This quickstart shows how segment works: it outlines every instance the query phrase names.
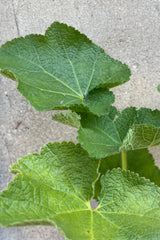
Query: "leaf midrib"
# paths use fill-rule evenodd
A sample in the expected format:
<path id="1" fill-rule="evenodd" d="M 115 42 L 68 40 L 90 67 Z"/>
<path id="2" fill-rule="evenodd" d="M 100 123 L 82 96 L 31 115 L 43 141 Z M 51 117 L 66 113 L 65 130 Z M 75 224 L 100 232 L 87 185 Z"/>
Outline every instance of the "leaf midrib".
<path id="1" fill-rule="evenodd" d="M 140 235 L 142 236 L 136 234 L 132 231 L 129 231 L 129 229 L 126 230 L 125 227 L 117 225 L 113 220 L 113 222 L 108 218 L 103 215 L 103 212 L 109 214 L 125 215 L 131 216 L 135 216 L 141 218 L 147 218 L 151 220 L 157 220 L 157 219 L 149 217 L 144 215 L 131 213 L 130 214 L 122 212 L 109 212 L 101 211 L 97 211 L 97 213 L 107 221 L 109 222 L 117 228 L 119 229 L 123 229 L 123 231 L 127 233 L 129 232 L 133 234 L 134 236 L 139 238 L 139 239 L 144 236 Z"/>
<path id="2" fill-rule="evenodd" d="M 156 129 L 154 130 L 158 130 L 157 131 L 153 138 L 152 142 L 149 141 L 143 137 L 143 138 L 146 143 L 147 141 L 149 145 L 147 146 L 150 147 L 151 147 L 155 139 L 159 133 L 160 132 L 160 128 L 150 124 L 140 123 L 136 123 L 138 124 L 133 123 L 132 125 L 128 130 L 126 135 L 123 139 L 122 144 L 120 147 L 121 149 L 123 146 L 125 141 L 127 140 L 128 143 L 130 144 L 128 141 L 129 130 L 133 130 L 135 126 L 136 127 L 143 127 L 141 128 L 146 127 L 150 127 Z M 131 145 L 132 149 L 132 150 L 141 149 L 145 148 L 143 147 L 136 147 L 138 148 L 134 147 L 134 149 Z M 135 134 L 135 131 L 134 132 Z"/>
<path id="3" fill-rule="evenodd" d="M 67 192 L 60 189 L 56 189 L 51 186 L 45 182 L 44 183 L 40 177 L 41 183 L 42 185 L 46 186 L 54 191 L 66 193 L 64 194 L 72 196 L 77 199 L 84 204 L 87 205 L 87 200 L 86 202 L 77 196 L 77 195 L 70 192 Z M 39 186 L 39 179 L 34 178 L 29 175 L 23 173 L 21 170 L 17 169 L 16 170 L 21 172 L 17 174 L 17 178 L 19 176 L 23 176 L 31 179 L 32 180 L 37 182 Z M 27 165 L 23 163 L 27 168 L 33 171 L 33 169 L 29 168 L 28 165 Z M 38 175 L 39 175 L 35 170 L 34 172 Z M 16 199 L 15 199 L 16 201 L 18 200 Z"/>
<path id="4" fill-rule="evenodd" d="M 71 91 L 75 93 L 81 100 L 82 96 L 83 95 L 81 95 L 77 92 L 62 81 L 56 77 L 52 74 L 47 71 L 40 65 L 34 62 L 19 55 L 14 55 L 14 57 L 16 57 L 25 61 L 34 65 L 40 69 L 47 75 L 48 75 L 53 78 L 57 81 L 59 82 Z M 7 54 L 11 56 L 13 55 L 7 51 L 6 52 Z"/>
<path id="5" fill-rule="evenodd" d="M 114 120 L 111 120 L 113 124 L 115 130 L 118 138 L 119 138 L 120 142 L 118 142 L 105 131 L 104 130 L 99 128 L 100 127 L 96 127 L 93 129 L 96 129 L 104 135 L 106 135 L 109 139 L 113 140 L 111 141 L 117 144 L 115 145 L 108 145 L 101 143 L 91 143 L 89 144 L 96 145 L 111 146 L 115 147 L 118 146 L 119 148 L 119 152 L 121 152 L 121 148 L 122 148 L 125 141 L 128 137 L 129 130 L 132 130 L 134 127 L 139 126 L 147 126 L 147 127 L 149 126 L 154 128 L 158 130 L 157 131 L 153 138 L 152 142 L 150 143 L 149 141 L 149 147 L 151 147 L 157 135 L 159 134 L 160 128 L 156 127 L 155 126 L 150 124 L 148 125 L 149 124 L 145 124 L 139 123 L 135 124 L 136 119 L 137 115 L 137 111 L 136 114 L 136 115 L 134 120 L 132 124 L 128 129 L 124 138 L 121 140 L 119 132 L 117 128 L 116 123 L 117 119 L 114 123 Z M 141 149 L 145 148 L 143 147 L 141 147 L 136 148 L 132 148 L 132 150 Z"/>
<path id="6" fill-rule="evenodd" d="M 73 64 L 71 60 L 72 59 L 70 59 L 68 54 L 64 43 L 59 29 L 57 31 L 59 34 L 63 47 L 68 60 L 71 66 L 73 74 L 77 83 L 77 85 L 80 91 L 80 93 L 83 97 L 83 94 L 80 86 L 79 81 L 76 74 Z M 57 30 L 57 27 L 56 28 Z"/>
<path id="7" fill-rule="evenodd" d="M 114 212 L 100 211 L 97 210 L 98 214 L 99 212 L 102 213 L 112 214 L 123 215 L 134 216 L 148 218 L 154 220 L 158 219 L 157 218 L 153 218 L 142 214 L 133 213 L 121 212 Z M 155 209 L 150 210 L 152 211 Z"/>
<path id="8" fill-rule="evenodd" d="M 97 64 L 98 55 L 97 53 L 96 57 L 95 62 L 94 60 L 93 67 L 91 73 L 90 79 L 87 87 L 85 93 L 86 96 L 87 94 L 89 89 L 92 81 L 93 79 L 94 74 L 95 70 L 96 62 Z"/>
<path id="9" fill-rule="evenodd" d="M 112 140 L 112 142 L 116 143 L 116 146 L 118 143 L 118 147 L 120 143 L 118 142 L 106 132 L 98 127 L 95 127 L 95 129 L 96 129 L 100 132 L 102 133 L 110 139 Z M 114 146 L 115 146 L 115 145 L 114 144 Z"/>
<path id="10" fill-rule="evenodd" d="M 52 91 L 54 90 L 43 89 L 33 85 L 31 85 L 27 82 L 25 82 L 21 80 L 19 81 L 22 82 L 24 84 L 29 86 L 30 87 L 40 90 L 40 91 L 49 92 L 62 95 L 64 96 L 67 95 L 65 96 L 70 96 L 76 98 L 78 98 L 75 100 L 74 98 L 74 102 L 75 101 L 78 99 L 79 100 L 80 98 L 78 96 L 66 93 L 62 92 Z"/>
<path id="11" fill-rule="evenodd" d="M 77 194 L 81 196 L 83 200 L 87 201 L 83 195 L 75 189 L 75 188 L 72 182 L 65 169 L 64 170 L 64 166 L 60 167 L 62 168 L 65 174 L 73 189 L 76 195 Z M 47 147 L 49 151 L 53 156 L 54 157 L 58 158 L 58 156 L 52 152 L 52 151 L 48 145 L 45 146 Z"/>

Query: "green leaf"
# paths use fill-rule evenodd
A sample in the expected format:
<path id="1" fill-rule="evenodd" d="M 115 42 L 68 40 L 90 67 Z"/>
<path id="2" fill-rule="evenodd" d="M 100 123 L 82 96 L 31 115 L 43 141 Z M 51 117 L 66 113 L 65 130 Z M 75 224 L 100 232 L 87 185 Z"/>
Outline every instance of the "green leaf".
<path id="1" fill-rule="evenodd" d="M 84 112 L 80 112 L 84 110 L 85 109 L 80 107 L 82 106 L 77 107 L 79 108 L 74 108 L 74 111 L 76 112 L 71 112 L 73 111 L 69 110 L 66 112 L 65 113 L 63 112 L 55 114 L 52 118 L 54 120 L 64 124 L 67 125 L 77 128 L 81 127 L 80 126 L 81 115 L 83 119 L 84 116 L 85 118 L 84 114 L 85 116 Z M 113 119 L 114 119 L 115 115 L 118 116 L 119 114 L 119 113 L 115 107 L 111 106 L 108 111 L 107 113 L 110 118 Z"/>
<path id="2" fill-rule="evenodd" d="M 160 237 L 160 227 L 159 229 L 160 221 L 160 189 L 150 182 L 150 181 L 140 177 L 134 173 L 127 171 L 122 171 L 118 169 L 114 169 L 107 172 L 107 175 L 103 176 L 101 181 L 102 187 L 102 191 L 99 198 L 100 203 L 95 214 L 96 220 L 100 230 L 102 238 L 98 237 L 99 231 L 97 234 L 97 238 L 94 239 L 111 239 L 128 240 L 142 239 L 144 240 L 149 239 L 158 240 Z M 110 235 L 105 237 L 108 228 L 110 228 Z M 100 227 L 105 221 L 105 227 Z"/>
<path id="3" fill-rule="evenodd" d="M 76 112 L 90 112 L 94 113 L 94 114 L 99 116 L 103 115 L 108 114 L 109 108 L 110 110 L 111 105 L 114 101 L 115 98 L 112 92 L 107 89 L 99 88 L 97 89 L 95 89 L 90 92 L 87 97 L 83 100 L 83 104 L 76 104 L 71 106 L 70 109 L 71 109 Z"/>
<path id="4" fill-rule="evenodd" d="M 127 154 L 127 167 L 129 170 L 139 174 L 142 177 L 149 179 L 157 185 L 160 186 L 160 169 L 156 166 L 155 165 L 153 157 L 151 153 L 149 153 L 148 149 L 139 149 L 141 150 L 128 151 Z M 103 174 L 103 175 L 110 169 L 121 167 L 121 154 L 115 154 L 117 155 L 113 155 L 101 160 L 101 164 L 99 170 L 99 172 Z"/>
<path id="5" fill-rule="evenodd" d="M 0 71 L 0 72 L 2 75 L 15 81 L 17 81 L 17 80 L 13 73 L 8 70 L 4 69 Z"/>
<path id="6" fill-rule="evenodd" d="M 9 184 L 8 191 L 2 191 L 0 205 L 1 206 L 0 217 L 2 225 L 7 226 L 18 225 L 27 221 L 31 221 L 32 223 L 42 221 L 42 223 L 48 221 L 50 222 L 52 218 L 60 215 L 60 218 L 64 214 L 85 209 L 86 210 L 90 204 L 90 200 L 93 195 L 93 190 L 92 183 L 96 181 L 99 175 L 98 170 L 99 161 L 89 157 L 86 151 L 81 148 L 80 144 L 75 145 L 71 143 L 62 142 L 64 143 L 56 143 L 52 144 L 50 143 L 44 146 L 41 150 L 41 154 L 30 154 L 17 162 L 20 164 L 14 164 L 11 169 L 11 173 L 18 173 L 14 179 L 14 181 Z"/>
<path id="7" fill-rule="evenodd" d="M 63 112 L 55 114 L 52 118 L 54 120 L 60 122 L 64 124 L 69 125 L 73 127 L 78 128 L 80 127 L 80 114 L 79 116 L 76 112 L 72 112 L 71 110 L 66 111 L 68 112 L 63 113 Z"/>
<path id="8" fill-rule="evenodd" d="M 41 35 L 29 35 L 24 38 L 15 39 L 3 45 L 0 49 L 0 67 L 3 74 L 18 81 L 18 89 L 30 102 L 37 110 L 41 111 L 55 109 L 64 109 L 81 104 L 85 107 L 89 108 L 92 113 L 99 114 L 104 114 L 109 105 L 114 101 L 114 97 L 112 93 L 108 91 L 108 88 L 119 85 L 129 80 L 130 72 L 127 66 L 105 54 L 104 50 L 94 44 L 83 34 L 73 28 L 61 23 L 55 22 L 46 31 L 45 36 Z M 102 91 L 95 88 L 107 88 Z"/>
<path id="9" fill-rule="evenodd" d="M 101 181 L 102 186 L 102 191 L 99 197 L 99 206 L 93 210 L 89 204 L 88 197 L 91 197 L 92 182 L 94 182 L 97 176 L 96 168 L 98 161 L 92 160 L 88 160 L 88 155 L 78 146 L 64 143 L 62 144 L 46 145 L 42 151 L 41 156 L 34 154 L 24 158 L 19 161 L 19 165 L 13 165 L 12 170 L 18 173 L 13 182 L 9 184 L 8 189 L 1 194 L 0 201 L 0 222 L 5 226 L 40 224 L 56 225 L 61 232 L 65 235 L 66 239 L 103 240 L 110 239 L 114 240 L 151 239 L 158 240 L 160 236 L 160 232 L 159 225 L 160 221 L 159 217 L 160 205 L 160 191 L 158 187 L 153 184 L 148 180 L 141 178 L 137 175 L 128 171 L 123 172 L 119 169 L 108 171 Z M 69 153 L 73 153 L 72 157 L 68 160 Z M 86 164 L 90 164 L 87 169 Z M 59 150 L 63 150 L 62 154 Z"/>
<path id="10" fill-rule="evenodd" d="M 83 107 L 82 109 L 80 105 L 79 107 L 74 109 L 75 112 L 73 112 L 70 110 L 69 110 L 66 112 L 65 113 L 63 112 L 55 114 L 52 118 L 54 120 L 73 127 L 78 128 L 80 127 L 80 123 L 81 117 L 82 115 L 82 118 L 84 113 L 78 111 L 83 111 L 84 109 Z M 108 112 L 108 116 L 112 119 L 114 119 L 115 115 L 118 115 L 119 113 L 115 107 L 111 106 Z"/>
<path id="11" fill-rule="evenodd" d="M 160 83 L 157 87 L 157 88 L 160 93 Z"/>
<path id="12" fill-rule="evenodd" d="M 78 139 L 84 149 L 86 149 L 91 157 L 103 158 L 104 157 L 118 153 L 122 151 L 126 151 L 140 149 L 160 145 L 160 111 L 156 110 L 152 111 L 152 110 L 146 108 L 142 108 L 137 111 L 135 107 L 131 107 L 125 109 L 118 117 L 112 118 L 108 115 L 98 117 L 91 114 L 84 114 L 81 118 L 81 126 L 78 132 Z"/>
<path id="13" fill-rule="evenodd" d="M 156 166 L 155 165 L 153 157 L 151 153 L 149 153 L 148 149 L 139 149 L 141 150 L 128 151 L 127 154 L 127 168 L 132 171 L 139 174 L 139 176 L 144 177 L 148 179 L 150 179 L 150 181 L 155 183 L 156 185 L 160 186 L 160 169 Z M 103 175 L 105 175 L 108 170 L 113 170 L 111 169 L 120 167 L 121 169 L 121 154 L 114 154 L 116 155 L 109 156 L 105 158 L 101 159 L 101 163 L 99 168 L 99 172 Z M 95 197 L 97 200 L 97 196 L 101 190 L 100 181 L 100 177 L 99 179 L 96 183 L 95 192 Z"/>

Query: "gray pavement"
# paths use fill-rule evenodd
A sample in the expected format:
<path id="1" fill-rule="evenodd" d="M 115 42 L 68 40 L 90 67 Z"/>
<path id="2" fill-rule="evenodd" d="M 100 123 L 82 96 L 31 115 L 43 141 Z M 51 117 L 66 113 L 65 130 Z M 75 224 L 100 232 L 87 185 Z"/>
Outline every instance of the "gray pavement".
<path id="1" fill-rule="evenodd" d="M 156 108 L 160 109 L 160 96 L 155 88 L 160 82 L 160 1 L 158 0 L 65 0 L 0 0 L 0 45 L 13 38 L 31 33 L 44 33 L 45 29 L 54 21 L 58 21 L 66 23 L 75 27 L 85 34 L 104 49 L 111 56 L 128 64 L 132 71 L 131 81 L 123 85 L 113 89 L 116 96 L 116 100 L 115 104 L 120 110 L 128 106 L 147 107 L 154 109 Z M 51 120 L 53 112 L 36 112 L 16 89 L 17 83 L 0 76 L 0 120 L 1 124 L 0 131 L 1 136 L 0 141 L 0 189 L 6 189 L 8 181 L 12 180 L 12 176 L 8 171 L 9 167 L 21 157 L 28 153 L 39 152 L 40 147 L 49 142 L 60 141 L 64 140 L 69 141 L 76 141 L 76 130 L 55 122 Z M 37 227 L 0 228 L 0 240 L 62 240 L 63 238 L 57 230 L 52 227 L 48 227 L 36 226 Z M 157 164 L 160 164 L 160 148 L 157 147 L 151 150 L 155 157 Z"/>

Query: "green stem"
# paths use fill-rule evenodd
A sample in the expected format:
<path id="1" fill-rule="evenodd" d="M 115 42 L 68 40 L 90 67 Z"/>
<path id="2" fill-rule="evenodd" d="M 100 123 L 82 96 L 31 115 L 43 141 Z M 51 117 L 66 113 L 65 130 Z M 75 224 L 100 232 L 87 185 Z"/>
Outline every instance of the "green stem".
<path id="1" fill-rule="evenodd" d="M 126 151 L 122 151 L 121 153 L 122 165 L 122 170 L 127 170 L 127 155 Z"/>

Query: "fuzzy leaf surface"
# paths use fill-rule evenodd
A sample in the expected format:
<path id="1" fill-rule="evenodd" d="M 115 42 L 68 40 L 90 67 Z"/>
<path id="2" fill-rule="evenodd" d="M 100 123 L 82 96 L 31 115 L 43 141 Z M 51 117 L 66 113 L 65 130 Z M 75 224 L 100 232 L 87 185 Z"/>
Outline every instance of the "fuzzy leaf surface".
<path id="1" fill-rule="evenodd" d="M 127 167 L 129 170 L 139 174 L 139 176 L 144 177 L 148 179 L 150 179 L 150 181 L 155 183 L 156 185 L 160 186 L 160 169 L 155 165 L 153 157 L 151 153 L 149 153 L 148 149 L 141 149 L 137 150 L 129 151 L 127 153 Z M 117 154 L 101 159 L 101 163 L 99 169 L 99 173 L 100 171 L 101 175 L 105 175 L 108 170 L 112 170 L 114 168 L 122 167 L 121 164 L 121 153 Z M 95 192 L 95 197 L 97 200 L 97 196 L 101 190 L 100 179 L 99 177 L 99 179 L 96 183 Z"/>
<path id="2" fill-rule="evenodd" d="M 8 191 L 4 191 L 1 195 L 0 206 L 0 217 L 2 225 L 7 226 L 18 225 L 27 221 L 31 221 L 33 223 L 51 221 L 57 216 L 61 217 L 73 212 L 73 216 L 82 215 L 80 210 L 84 211 L 88 208 L 89 202 L 93 194 L 93 190 L 92 183 L 95 182 L 98 177 L 98 170 L 99 160 L 88 157 L 87 152 L 83 150 L 79 144 L 75 145 L 70 142 L 68 143 L 65 142 L 61 143 L 56 143 L 52 144 L 50 143 L 44 146 L 41 150 L 41 154 L 29 154 L 28 156 L 24 157 L 17 162 L 20 164 L 14 164 L 11 169 L 11 172 L 17 174 L 13 182 L 10 183 L 8 187 Z"/>
<path id="3" fill-rule="evenodd" d="M 85 115 L 84 112 L 80 112 L 84 110 L 85 109 L 80 107 L 82 106 L 77 107 L 79 108 L 75 107 L 73 111 L 69 110 L 66 112 L 65 113 L 63 112 L 58 113 L 53 116 L 52 119 L 59 122 L 64 124 L 67 125 L 77 128 L 80 128 L 81 124 L 81 116 L 82 118 L 84 117 L 85 119 Z M 111 106 L 108 111 L 107 114 L 111 119 L 114 119 L 114 117 L 119 115 L 119 113 L 115 107 Z"/>
<path id="4" fill-rule="evenodd" d="M 20 160 L 18 165 L 13 165 L 12 171 L 18 173 L 13 182 L 9 183 L 8 190 L 3 192 L 0 197 L 0 220 L 2 225 L 6 226 L 40 224 L 56 225 L 66 238 L 74 240 L 80 239 L 89 240 L 104 240 L 108 239 L 117 240 L 139 239 L 158 240 L 160 236 L 159 222 L 160 200 L 159 196 L 160 192 L 159 188 L 153 184 L 148 180 L 141 178 L 137 175 L 128 171 L 123 172 L 119 169 L 115 169 L 107 172 L 101 179 L 102 189 L 99 199 L 99 205 L 95 210 L 91 209 L 88 199 L 91 198 L 92 188 L 92 182 L 94 182 L 97 176 L 96 166 L 98 162 L 94 159 L 88 161 L 86 153 L 79 147 L 62 143 L 62 145 L 46 145 L 42 151 L 41 157 L 36 154 L 26 157 Z M 63 156 L 64 152 L 66 157 L 64 162 Z M 55 151 L 63 150 L 60 154 Z M 73 154 L 68 160 L 69 153 Z M 82 165 L 81 156 L 84 160 Z M 86 169 L 86 164 L 90 164 L 87 168 Z"/>
<path id="5" fill-rule="evenodd" d="M 64 124 L 67 125 L 77 128 L 81 127 L 80 126 L 80 114 L 79 116 L 76 112 L 72 112 L 71 110 L 66 111 L 68 112 L 63 113 L 63 112 L 55 114 L 52 118 L 54 120 Z"/>
<path id="6" fill-rule="evenodd" d="M 135 107 L 131 107 L 125 109 L 119 116 L 111 119 L 109 115 L 98 117 L 91 114 L 84 114 L 81 120 L 81 126 L 78 132 L 78 139 L 84 149 L 86 149 L 91 157 L 103 158 L 104 157 L 118 153 L 122 151 L 126 151 L 140 149 L 160 145 L 160 111 L 156 110 L 152 111 L 152 110 L 146 108 L 142 108 L 137 111 Z"/>
<path id="7" fill-rule="evenodd" d="M 36 110 L 41 111 L 56 109 L 64 109 L 69 108 L 73 105 L 77 105 L 81 104 L 95 114 L 100 115 L 105 113 L 107 108 L 114 100 L 114 96 L 112 92 L 109 92 L 108 88 L 119 85 L 129 80 L 130 71 L 126 65 L 108 56 L 103 49 L 96 45 L 83 34 L 73 28 L 62 23 L 54 22 L 46 31 L 45 35 L 28 35 L 24 38 L 15 39 L 3 45 L 0 49 L 0 65 L 1 73 L 7 77 L 18 81 L 18 89 L 23 95 L 34 106 Z M 106 88 L 100 91 L 94 88 L 102 88 Z"/>

